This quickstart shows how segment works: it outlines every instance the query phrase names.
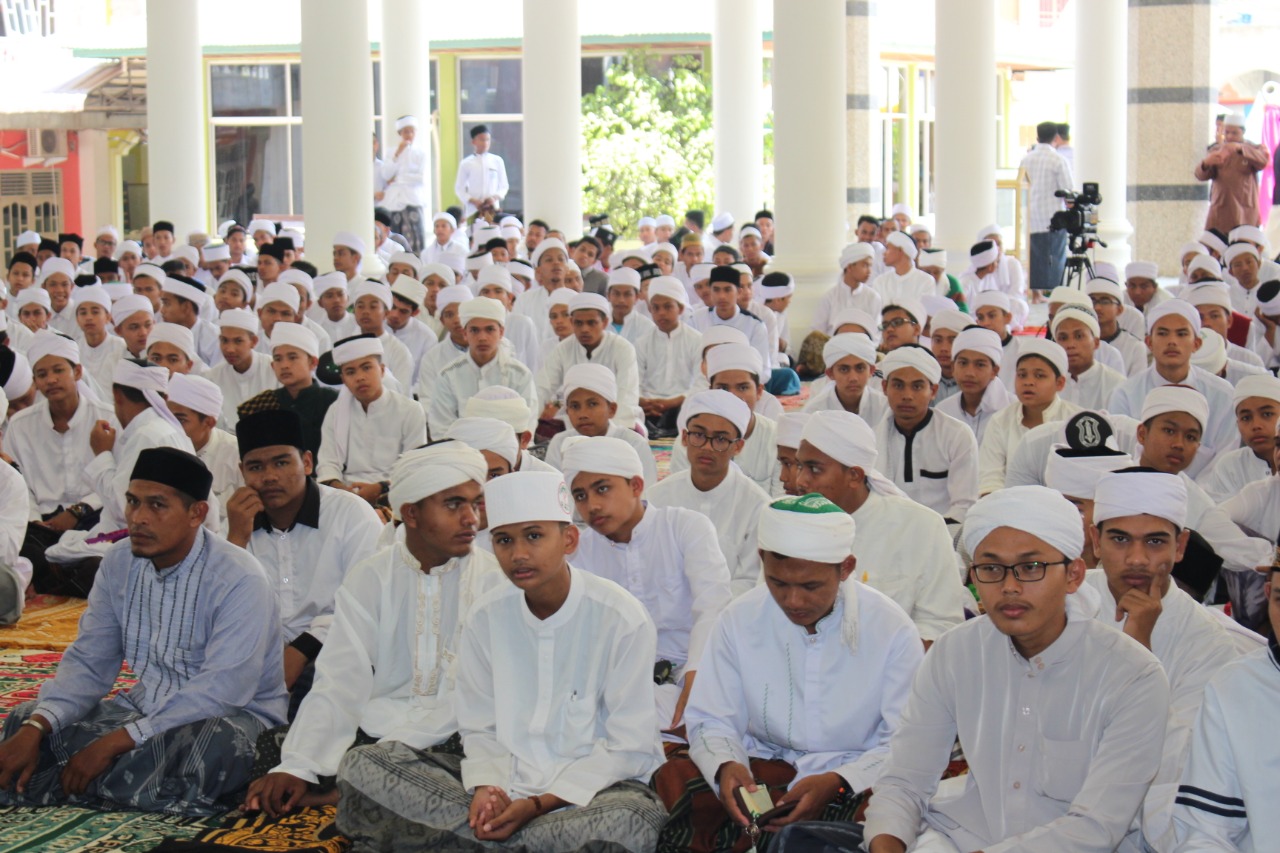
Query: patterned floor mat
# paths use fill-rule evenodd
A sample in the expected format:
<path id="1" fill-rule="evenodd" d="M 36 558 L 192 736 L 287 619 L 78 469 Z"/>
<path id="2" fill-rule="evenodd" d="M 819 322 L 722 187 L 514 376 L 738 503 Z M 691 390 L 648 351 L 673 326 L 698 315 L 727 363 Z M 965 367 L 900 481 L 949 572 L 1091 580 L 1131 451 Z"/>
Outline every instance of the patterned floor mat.
<path id="1" fill-rule="evenodd" d="M 21 619 L 14 625 L 0 626 L 0 649 L 21 649 L 65 651 L 77 635 L 78 623 L 87 605 L 86 599 L 49 595 L 36 595 L 26 603 Z"/>
<path id="2" fill-rule="evenodd" d="M 62 651 L 34 650 L 26 651 L 9 650 L 0 652 L 0 722 L 12 707 L 36 698 L 42 684 L 53 676 L 62 657 Z M 120 673 L 111 694 L 135 684 L 137 679 L 126 669 Z M 4 853 L 5 848 L 0 845 L 0 853 Z"/>
<path id="3" fill-rule="evenodd" d="M 135 812 L 103 812 L 84 808 L 63 807 L 59 808 L 0 808 L 0 853 L 88 853 L 92 851 L 115 851 L 119 853 L 146 853 L 168 838 L 190 838 L 221 824 L 223 818 L 193 818 Z"/>

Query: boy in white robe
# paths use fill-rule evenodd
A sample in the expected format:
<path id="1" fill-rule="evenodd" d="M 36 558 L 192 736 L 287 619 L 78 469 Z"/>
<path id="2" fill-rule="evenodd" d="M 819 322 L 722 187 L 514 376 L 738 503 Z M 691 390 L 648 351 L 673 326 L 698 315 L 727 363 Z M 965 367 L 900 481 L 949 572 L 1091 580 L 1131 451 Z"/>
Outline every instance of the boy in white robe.
<path id="1" fill-rule="evenodd" d="M 824 344 L 823 351 L 826 378 L 831 381 L 809 399 L 803 408 L 804 412 L 831 411 L 847 411 L 860 416 L 870 425 L 875 426 L 886 414 L 888 406 L 882 392 L 873 380 L 876 370 L 876 345 L 870 335 L 856 332 L 836 333 Z"/>
<path id="2" fill-rule="evenodd" d="M 958 334 L 952 343 L 951 352 L 953 374 L 959 391 L 936 405 L 938 412 L 952 416 L 970 428 L 980 447 L 991 418 L 1013 400 L 1009 390 L 999 378 L 1003 354 L 1003 348 L 998 334 L 986 328 L 967 328 Z"/>
<path id="3" fill-rule="evenodd" d="M 1243 446 L 1221 454 L 1196 478 L 1196 483 L 1216 501 L 1224 501 L 1237 494 L 1250 483 L 1268 477 L 1273 473 L 1272 462 L 1275 445 L 1276 422 L 1280 414 L 1280 380 L 1270 374 L 1243 377 L 1235 386 L 1233 400 L 1237 428 Z"/>
<path id="4" fill-rule="evenodd" d="M 212 491 L 224 509 L 230 497 L 243 483 L 235 437 L 216 426 L 223 409 L 222 393 L 218 386 L 206 378 L 177 374 L 171 378 L 166 394 L 166 404 L 192 443 L 196 454 L 213 476 Z"/>
<path id="5" fill-rule="evenodd" d="M 558 470 L 563 470 L 563 455 L 566 442 L 578 436 L 607 436 L 626 443 L 642 463 L 642 475 L 646 486 L 658 482 L 656 463 L 648 442 L 632 429 L 621 427 L 612 421 L 617 409 L 617 382 L 611 371 L 602 365 L 592 364 L 580 364 L 570 367 L 565 374 L 565 386 L 561 391 L 565 404 L 566 429 L 551 438 L 544 457 L 547 464 Z"/>
<path id="6" fill-rule="evenodd" d="M 682 314 L 688 307 L 687 290 L 676 277 L 660 276 L 650 280 L 648 287 L 648 302 L 651 318 L 655 327 L 636 344 L 637 361 L 640 383 L 640 405 L 646 416 L 646 422 L 650 435 L 657 438 L 673 437 L 679 409 L 698 370 L 703 346 L 703 336 L 681 320 Z"/>
<path id="7" fill-rule="evenodd" d="M 574 330 L 572 337 L 564 339 L 548 353 L 537 375 L 536 385 L 542 410 L 540 418 L 555 418 L 562 402 L 557 393 L 563 388 L 565 372 L 573 365 L 589 362 L 600 363 L 613 370 L 618 382 L 618 412 L 616 419 L 620 426 L 632 426 L 641 413 L 639 406 L 639 381 L 635 348 L 629 341 L 606 330 L 611 308 L 605 297 L 592 293 L 579 293 L 571 301 L 569 308 Z"/>
<path id="8" fill-rule="evenodd" d="M 280 386 L 272 367 L 272 355 L 257 350 L 260 326 L 256 314 L 247 308 L 223 310 L 218 319 L 218 341 L 223 360 L 204 375 L 221 389 L 223 400 L 223 407 L 220 417 L 221 423 L 228 432 L 234 435 L 239 417 L 237 409 L 245 401 L 266 391 Z"/>
<path id="9" fill-rule="evenodd" d="M 105 289 L 100 284 L 83 287 L 77 287 L 73 295 L 76 319 L 80 334 L 78 341 L 81 355 L 81 364 L 91 375 L 97 387 L 104 390 L 110 387 L 114 366 L 125 353 L 124 340 L 108 331 L 111 321 L 111 300 Z"/>
<path id="10" fill-rule="evenodd" d="M 1092 310 L 1079 305 L 1066 305 L 1059 309 L 1050 325 L 1051 336 L 1067 353 L 1069 379 L 1060 395 L 1063 399 L 1090 410 L 1105 409 L 1112 393 L 1124 382 L 1126 377 L 1097 359 L 1100 342 L 1100 327 Z"/>
<path id="11" fill-rule="evenodd" d="M 1147 368 L 1149 361 L 1149 353 L 1142 338 L 1137 334 L 1145 334 L 1145 323 L 1139 311 L 1125 306 L 1125 289 L 1119 284 L 1107 278 L 1093 278 L 1085 284 L 1085 292 L 1092 302 L 1100 327 L 1100 338 L 1118 351 L 1124 361 L 1126 376 L 1133 376 Z"/>

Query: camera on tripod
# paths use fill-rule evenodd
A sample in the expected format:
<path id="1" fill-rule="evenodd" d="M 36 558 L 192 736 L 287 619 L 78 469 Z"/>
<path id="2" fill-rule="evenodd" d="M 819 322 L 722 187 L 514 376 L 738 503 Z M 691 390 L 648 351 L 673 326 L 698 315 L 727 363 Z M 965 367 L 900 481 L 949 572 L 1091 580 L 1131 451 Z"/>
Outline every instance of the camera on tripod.
<path id="1" fill-rule="evenodd" d="M 1055 192 L 1055 197 L 1066 199 L 1070 206 L 1067 210 L 1057 211 L 1051 216 L 1050 231 L 1065 231 L 1073 238 L 1080 238 L 1087 234 L 1095 234 L 1097 229 L 1097 213 L 1096 208 L 1102 201 L 1097 182 L 1085 182 L 1081 192 L 1077 194 L 1068 190 L 1059 190 Z"/>

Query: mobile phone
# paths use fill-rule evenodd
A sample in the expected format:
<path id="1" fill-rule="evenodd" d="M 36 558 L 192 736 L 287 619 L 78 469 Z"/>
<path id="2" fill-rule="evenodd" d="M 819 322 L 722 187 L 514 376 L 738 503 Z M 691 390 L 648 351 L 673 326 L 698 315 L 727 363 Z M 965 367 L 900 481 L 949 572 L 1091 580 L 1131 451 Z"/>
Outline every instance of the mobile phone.
<path id="1" fill-rule="evenodd" d="M 739 805 L 746 816 L 755 820 L 761 815 L 774 811 L 774 804 L 766 786 L 758 784 L 756 792 L 750 792 L 746 786 L 740 786 L 736 792 Z"/>

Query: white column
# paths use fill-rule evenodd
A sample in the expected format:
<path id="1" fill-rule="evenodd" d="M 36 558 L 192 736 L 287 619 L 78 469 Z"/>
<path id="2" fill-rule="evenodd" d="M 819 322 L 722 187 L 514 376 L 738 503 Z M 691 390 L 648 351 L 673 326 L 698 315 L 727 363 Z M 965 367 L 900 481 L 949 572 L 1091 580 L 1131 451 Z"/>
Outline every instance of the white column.
<path id="1" fill-rule="evenodd" d="M 581 109 L 581 43 L 577 0 L 523 0 L 523 58 L 522 81 L 524 163 L 524 221 L 540 218 L 563 230 L 568 238 L 575 239 L 582 234 Z"/>
<path id="2" fill-rule="evenodd" d="M 174 223 L 179 243 L 184 243 L 188 232 L 208 230 L 209 217 L 206 112 L 198 0 L 147 0 L 147 111 L 149 208 L 152 219 L 167 219 Z"/>
<path id="3" fill-rule="evenodd" d="M 90 245 L 98 228 L 110 224 L 120 227 L 123 223 L 113 215 L 113 171 L 111 163 L 112 154 L 107 130 L 88 129 L 77 132 L 81 166 L 80 177 L 81 231 Z M 90 251 L 90 246 L 86 244 L 86 254 Z"/>
<path id="4" fill-rule="evenodd" d="M 711 42 L 716 212 L 731 212 L 737 222 L 747 222 L 761 206 L 763 175 L 763 123 L 761 109 L 763 50 L 758 0 L 715 0 L 715 14 Z"/>
<path id="5" fill-rule="evenodd" d="M 851 223 L 860 215 L 869 213 L 877 215 L 882 214 L 882 121 L 880 111 L 881 93 L 877 91 L 876 83 L 879 79 L 880 58 L 878 34 L 878 3 L 871 0 L 853 0 L 846 4 L 846 110 L 847 132 L 846 147 L 848 159 L 846 196 L 847 214 Z"/>
<path id="6" fill-rule="evenodd" d="M 794 276 L 797 286 L 792 305 L 792 341 L 798 342 L 808 330 L 814 309 L 824 292 L 837 281 L 838 257 L 846 239 L 846 80 L 838 71 L 845 64 L 846 6 L 844 0 L 774 0 L 773 106 L 774 110 L 776 255 L 773 266 Z"/>
<path id="7" fill-rule="evenodd" d="M 1129 238 L 1134 231 L 1126 216 L 1127 176 L 1128 62 L 1128 5 L 1110 0 L 1076 0 L 1077 32 L 1075 79 L 1075 119 L 1071 134 L 1074 151 L 1074 179 L 1078 189 L 1084 181 L 1097 182 L 1104 200 L 1099 209 L 1098 237 L 1109 246 L 1097 249 L 1095 259 L 1109 261 L 1121 268 L 1130 260 Z"/>
<path id="8" fill-rule="evenodd" d="M 964 268 L 977 228 L 996 220 L 996 129 L 995 0 L 971 0 L 962 4 L 949 0 L 935 0 L 936 31 L 935 36 L 936 73 L 935 138 L 941 141 L 935 148 L 936 232 L 933 245 L 948 249 L 952 271 Z"/>
<path id="9" fill-rule="evenodd" d="M 366 257 L 372 255 L 375 246 L 373 224 L 373 186 L 370 139 L 373 122 L 373 82 L 366 0 L 309 0 L 301 5 L 301 67 L 304 101 L 303 124 L 303 204 L 308 259 L 323 271 L 331 269 L 332 239 L 337 231 L 353 231 L 367 243 Z"/>
<path id="10" fill-rule="evenodd" d="M 383 114 L 384 118 L 383 151 L 389 158 L 400 144 L 395 128 L 396 119 L 404 115 L 413 115 L 419 120 L 414 144 L 425 153 L 428 166 L 424 173 L 424 215 L 429 218 L 434 208 L 432 185 L 433 173 L 431 168 L 432 130 L 430 103 L 430 84 L 429 29 L 427 24 L 429 4 L 420 0 L 382 0 L 381 75 Z"/>

